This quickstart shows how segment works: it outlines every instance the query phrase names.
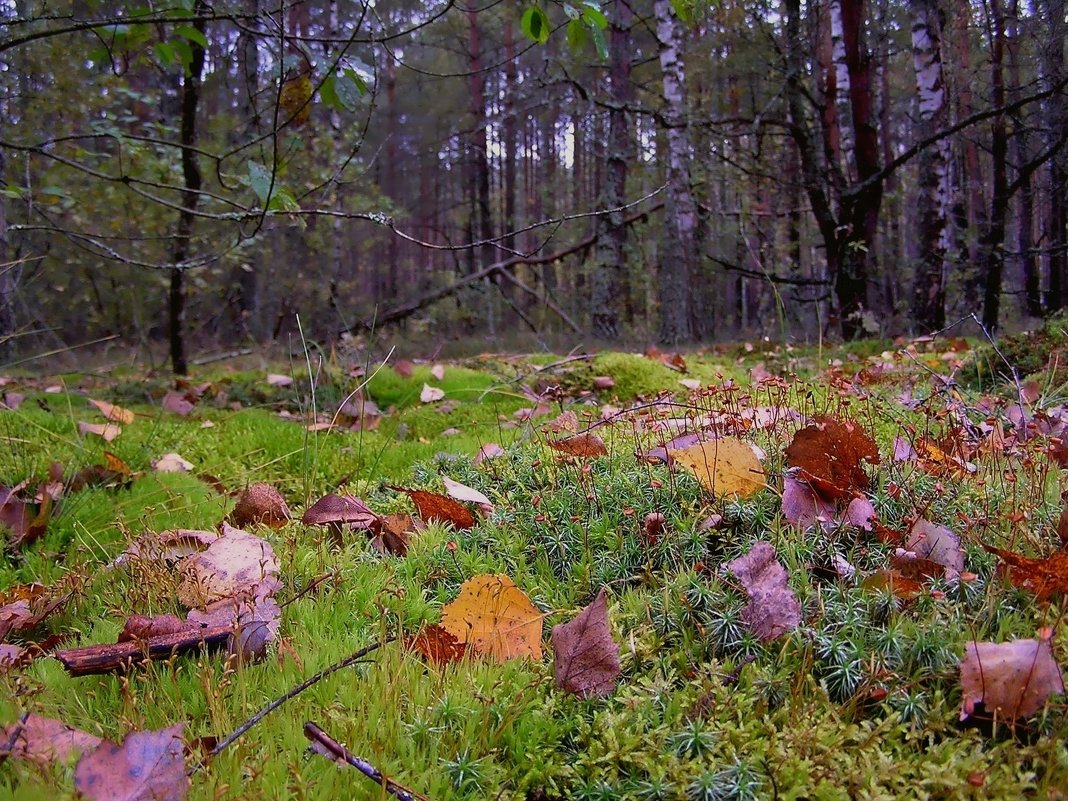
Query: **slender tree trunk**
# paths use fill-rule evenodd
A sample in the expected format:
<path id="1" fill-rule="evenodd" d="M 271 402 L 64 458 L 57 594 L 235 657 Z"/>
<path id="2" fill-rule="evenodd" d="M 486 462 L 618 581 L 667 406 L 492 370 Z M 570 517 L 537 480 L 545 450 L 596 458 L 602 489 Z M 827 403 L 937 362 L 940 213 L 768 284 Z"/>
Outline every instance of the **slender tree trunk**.
<path id="1" fill-rule="evenodd" d="M 1048 186 L 1048 200 L 1045 205 L 1043 228 L 1045 246 L 1048 251 L 1049 309 L 1061 309 L 1068 305 L 1068 179 L 1068 160 L 1063 153 L 1049 161 L 1046 171 Z M 1048 37 L 1043 43 L 1040 54 L 1043 88 L 1048 88 L 1059 83 L 1065 77 L 1064 43 L 1068 35 L 1068 24 L 1065 20 L 1065 0 L 1038 0 L 1039 18 Z M 1044 116 L 1047 122 L 1044 147 L 1048 149 L 1054 147 L 1068 125 L 1068 99 L 1062 91 L 1052 96 L 1044 105 Z"/>
<path id="2" fill-rule="evenodd" d="M 1034 215 L 1033 174 L 1024 175 L 1019 191 L 1019 201 L 1016 230 L 1016 243 L 1024 280 L 1024 310 L 1028 315 L 1036 317 L 1043 315 L 1043 307 L 1038 259 L 1034 251 Z M 1011 100 L 1019 100 L 1023 93 L 1020 58 L 1020 48 L 1023 37 L 1018 0 L 1012 4 L 1010 24 L 1011 32 L 1007 40 L 1007 50 L 1011 86 L 1007 94 Z M 1032 158 L 1028 126 L 1023 110 L 1013 113 L 1013 136 L 1011 142 L 1012 161 L 1020 169 Z"/>
<path id="3" fill-rule="evenodd" d="M 6 212 L 6 198 L 0 194 L 0 360 L 8 360 L 13 350 L 13 338 L 16 329 L 14 311 L 15 276 L 16 272 L 15 265 L 9 263 L 10 253 Z M 0 147 L 0 184 L 4 184 L 5 174 L 5 151 Z M 0 118 L 0 134 L 3 128 L 3 120 Z"/>
<path id="4" fill-rule="evenodd" d="M 473 202 L 473 217 L 470 227 L 472 234 L 479 240 L 489 240 L 492 236 L 492 213 L 490 195 L 490 170 L 487 152 L 487 129 L 485 77 L 482 67 L 481 37 L 477 8 L 473 5 L 468 9 L 469 107 L 472 123 L 472 130 L 470 146 L 471 167 L 469 191 Z M 484 244 L 478 250 L 477 270 L 493 261 L 494 249 L 491 244 Z M 485 310 L 491 333 L 494 329 L 493 306 L 496 298 L 487 294 Z"/>
<path id="5" fill-rule="evenodd" d="M 610 39 L 611 59 L 609 70 L 612 106 L 609 112 L 609 135 L 607 145 L 607 176 L 601 197 L 602 207 L 619 208 L 625 202 L 627 173 L 633 150 L 631 123 L 624 107 L 631 99 L 631 78 L 630 73 L 631 39 L 630 34 L 631 16 L 628 4 L 624 3 L 617 7 L 618 12 L 613 20 Z M 623 222 L 624 211 L 617 211 L 599 216 L 597 223 L 599 238 L 595 252 L 592 276 L 592 319 L 594 335 L 607 340 L 616 340 L 620 335 L 619 325 L 626 288 L 626 227 Z"/>
<path id="6" fill-rule="evenodd" d="M 964 190 L 959 202 L 964 206 L 958 225 L 968 256 L 968 263 L 974 271 L 980 259 L 978 247 L 979 233 L 985 224 L 985 205 L 981 165 L 976 137 L 967 132 L 960 139 L 963 148 L 961 176 L 957 183 Z M 971 8 L 969 0 L 953 0 L 954 12 L 952 19 L 956 116 L 958 121 L 970 117 L 974 111 L 972 84 L 974 77 L 971 73 Z M 974 282 L 969 275 L 969 284 Z"/>
<path id="7" fill-rule="evenodd" d="M 945 326 L 946 261 L 948 249 L 947 228 L 952 200 L 949 178 L 950 140 L 944 138 L 920 154 L 918 166 L 919 184 L 917 219 L 920 256 L 914 280 L 912 316 L 920 330 L 925 332 L 939 330 Z M 919 104 L 920 122 L 918 136 L 929 136 L 945 127 L 948 119 L 945 86 L 942 67 L 940 11 L 937 0 L 911 0 L 913 57 Z"/>
<path id="8" fill-rule="evenodd" d="M 182 147 L 181 159 L 184 185 L 177 228 L 172 255 L 174 266 L 171 271 L 168 308 L 169 312 L 170 351 L 173 372 L 178 375 L 188 374 L 185 337 L 185 312 L 186 294 L 184 282 L 184 264 L 191 254 L 191 240 L 202 181 L 197 155 L 194 149 L 197 142 L 197 113 L 205 55 L 204 49 L 197 41 L 189 40 L 192 56 L 188 71 L 182 80 L 180 136 Z M 192 25 L 203 35 L 206 29 L 207 3 L 203 0 L 197 0 L 195 7 L 197 16 Z"/>
<path id="9" fill-rule="evenodd" d="M 982 321 L 990 332 L 998 328 L 1004 264 L 1004 247 L 1008 198 L 1007 158 L 1008 154 L 1008 132 L 1004 113 L 993 118 L 991 145 L 992 191 L 987 224 L 979 242 L 981 275 L 985 283 Z M 1006 22 L 1000 0 L 989 0 L 991 83 L 992 92 L 991 103 L 995 109 L 1005 106 L 1005 88 L 1003 67 L 1006 35 Z"/>
<path id="10" fill-rule="evenodd" d="M 505 64 L 504 68 L 503 117 L 501 129 L 502 143 L 502 195 L 502 226 L 506 235 L 502 244 L 510 250 L 514 250 L 516 245 L 515 236 L 511 233 L 515 230 L 517 191 L 516 171 L 518 141 L 516 103 L 516 97 L 518 89 L 518 70 L 515 52 L 514 31 L 512 25 L 504 25 L 504 52 Z M 520 297 L 515 290 L 515 286 L 510 284 L 513 303 L 521 303 L 523 308 L 529 309 L 528 295 L 524 294 Z"/>
<path id="11" fill-rule="evenodd" d="M 697 211 L 691 191 L 689 164 L 692 156 L 688 134 L 685 100 L 685 75 L 681 50 L 682 37 L 681 26 L 673 13 L 670 0 L 655 0 L 654 7 L 664 99 L 664 117 L 667 127 L 667 178 L 668 184 L 666 204 L 667 222 L 659 272 L 660 338 L 664 344 L 675 345 L 692 339 L 689 310 L 690 278 L 696 258 L 694 239 L 697 226 Z"/>

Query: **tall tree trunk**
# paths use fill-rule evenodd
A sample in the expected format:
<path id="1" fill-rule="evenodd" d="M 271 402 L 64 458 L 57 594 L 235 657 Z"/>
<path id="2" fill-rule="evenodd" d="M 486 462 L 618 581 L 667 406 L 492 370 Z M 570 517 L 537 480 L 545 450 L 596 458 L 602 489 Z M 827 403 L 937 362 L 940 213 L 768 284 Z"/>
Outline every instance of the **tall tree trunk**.
<path id="1" fill-rule="evenodd" d="M 472 123 L 469 151 L 471 160 L 470 184 L 468 188 L 472 201 L 472 212 L 474 216 L 470 224 L 471 233 L 479 240 L 489 240 L 492 236 L 492 214 L 490 196 L 490 171 L 487 152 L 487 129 L 485 77 L 482 67 L 481 38 L 477 9 L 472 5 L 468 9 L 469 107 Z M 493 262 L 494 249 L 491 244 L 484 244 L 478 248 L 477 270 Z M 491 334 L 494 328 L 493 305 L 496 299 L 492 294 L 487 294 L 485 311 Z"/>
<path id="2" fill-rule="evenodd" d="M 6 196 L 0 195 L 0 361 L 9 358 L 13 348 L 13 337 L 16 330 L 14 312 L 15 274 L 15 265 L 9 263 L 10 253 L 6 212 Z M 0 185 L 5 182 L 5 151 L 0 147 Z M 0 118 L 0 134 L 3 128 L 3 120 Z"/>
<path id="3" fill-rule="evenodd" d="M 204 49 L 197 41 L 189 40 L 192 55 L 188 70 L 182 81 L 181 102 L 180 141 L 182 147 L 181 158 L 184 186 L 172 257 L 174 266 L 171 270 L 169 294 L 169 333 L 172 368 L 176 375 L 188 374 L 185 340 L 185 310 L 186 294 L 184 282 L 184 264 L 191 254 L 191 241 L 202 182 L 202 178 L 195 149 L 197 141 L 197 113 L 205 55 Z M 196 0 L 195 10 L 197 18 L 192 24 L 203 37 L 206 27 L 207 3 L 203 0 Z"/>
<path id="4" fill-rule="evenodd" d="M 1019 201 L 1016 230 L 1016 244 L 1024 280 L 1024 309 L 1028 315 L 1037 317 L 1042 315 L 1041 278 L 1033 239 L 1034 213 L 1033 174 L 1021 175 L 1022 183 L 1019 189 Z M 1007 40 L 1007 51 L 1011 84 L 1008 95 L 1011 100 L 1019 100 L 1024 93 L 1021 73 L 1020 48 L 1023 37 L 1018 1 L 1012 4 L 1010 25 L 1011 32 Z M 1013 113 L 1013 136 L 1011 142 L 1012 160 L 1019 170 L 1032 158 L 1028 126 L 1023 109 Z"/>
<path id="5" fill-rule="evenodd" d="M 659 301 L 660 339 L 664 344 L 675 345 L 692 339 L 689 309 L 690 278 L 696 258 L 694 237 L 697 229 L 697 210 L 691 191 L 689 163 L 692 157 L 688 134 L 685 98 L 685 75 L 681 49 L 683 39 L 681 25 L 674 15 L 670 0 L 655 0 L 654 7 L 664 99 L 664 117 L 667 128 L 667 169 L 666 228 L 659 272 Z"/>
<path id="6" fill-rule="evenodd" d="M 1005 115 L 1000 113 L 993 118 L 991 146 L 992 190 L 987 223 L 979 242 L 981 276 L 985 284 L 984 290 L 983 323 L 990 332 L 998 328 L 1004 264 L 1004 247 L 1008 198 L 1008 177 L 1007 173 L 1008 135 Z M 1005 89 L 1003 65 L 1005 48 L 1006 22 L 1000 0 L 989 0 L 989 22 L 992 104 L 997 110 L 1005 106 Z"/>
<path id="7" fill-rule="evenodd" d="M 1048 251 L 1049 305 L 1050 309 L 1061 309 L 1068 305 L 1068 179 L 1068 160 L 1063 153 L 1049 161 L 1046 173 L 1048 200 L 1045 205 L 1043 228 L 1045 245 Z M 1038 0 L 1041 27 L 1048 33 L 1048 39 L 1042 43 L 1040 58 L 1043 88 L 1049 88 L 1061 82 L 1065 76 L 1064 42 L 1068 36 L 1068 24 L 1065 19 L 1065 0 Z M 1068 99 L 1063 91 L 1052 96 L 1044 105 L 1044 116 L 1047 122 L 1044 147 L 1048 149 L 1054 147 L 1068 125 Z"/>
<path id="8" fill-rule="evenodd" d="M 981 164 L 976 136 L 965 133 L 960 139 L 963 148 L 961 173 L 956 183 L 964 190 L 959 200 L 964 209 L 957 226 L 968 255 L 968 263 L 974 271 L 979 262 L 979 232 L 985 224 L 985 205 Z M 954 64 L 954 93 L 957 121 L 970 117 L 974 111 L 972 84 L 974 77 L 971 73 L 971 6 L 969 0 L 952 0 L 954 13 L 951 18 Z M 970 276 L 968 283 L 974 283 Z"/>
<path id="9" fill-rule="evenodd" d="M 514 233 L 516 218 L 517 187 L 516 174 L 518 140 L 516 102 L 516 97 L 518 90 L 518 70 L 515 52 L 514 31 L 512 25 L 504 25 L 504 65 L 503 118 L 501 128 L 502 143 L 502 226 L 505 236 L 502 244 L 510 250 L 514 250 L 516 243 Z M 530 304 L 525 301 L 530 296 L 522 295 L 523 301 L 513 292 L 512 297 L 513 303 L 523 303 L 522 308 L 529 308 Z"/>
<path id="10" fill-rule="evenodd" d="M 615 210 L 625 203 L 627 173 L 633 150 L 631 124 L 625 108 L 632 96 L 630 69 L 631 45 L 630 28 L 632 17 L 628 4 L 624 3 L 618 6 L 611 28 L 609 75 L 612 105 L 609 114 L 609 133 L 606 156 L 606 179 L 601 196 L 601 206 Z M 607 340 L 615 340 L 620 336 L 619 326 L 626 289 L 626 228 L 623 210 L 600 215 L 597 221 L 599 237 L 595 252 L 592 276 L 592 319 L 594 335 Z"/>
<path id="11" fill-rule="evenodd" d="M 943 138 L 920 154 L 918 165 L 919 187 L 917 218 L 920 257 L 914 279 L 912 317 L 922 332 L 941 330 L 945 324 L 945 301 L 948 245 L 947 228 L 952 198 L 949 177 L 950 139 Z M 927 137 L 944 128 L 948 117 L 941 51 L 941 16 L 937 0 L 911 0 L 913 57 L 920 113 L 919 137 Z"/>

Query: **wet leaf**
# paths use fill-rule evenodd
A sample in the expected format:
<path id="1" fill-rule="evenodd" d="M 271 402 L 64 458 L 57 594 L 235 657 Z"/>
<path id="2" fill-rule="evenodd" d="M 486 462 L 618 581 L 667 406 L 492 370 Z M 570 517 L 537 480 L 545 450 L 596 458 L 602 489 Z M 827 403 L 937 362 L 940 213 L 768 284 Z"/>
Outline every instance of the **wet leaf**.
<path id="1" fill-rule="evenodd" d="M 184 744 L 181 738 L 183 723 L 158 731 L 130 732 L 120 745 L 105 740 L 94 750 L 83 754 L 75 769 L 75 787 L 80 794 L 91 801 L 180 801 L 188 794 L 189 782 L 185 765 Z"/>
<path id="2" fill-rule="evenodd" d="M 916 521 L 910 530 L 905 549 L 914 553 L 921 558 L 928 559 L 945 567 L 945 576 L 950 579 L 959 576 L 964 567 L 964 555 L 959 538 L 947 528 L 921 518 Z"/>
<path id="3" fill-rule="evenodd" d="M 1045 600 L 1068 593 L 1068 551 L 1058 551 L 1043 559 L 1029 558 L 1013 552 L 983 544 L 984 549 L 997 555 L 1002 561 L 1007 578 L 1015 585 L 1033 592 L 1039 600 Z"/>
<path id="4" fill-rule="evenodd" d="M 70 595 L 38 583 L 13 586 L 0 593 L 0 642 L 6 639 L 8 634 L 32 628 L 40 623 L 68 600 Z"/>
<path id="5" fill-rule="evenodd" d="M 816 494 L 808 484 L 787 474 L 784 478 L 784 486 L 782 498 L 782 507 L 783 515 L 790 524 L 802 530 L 827 524 L 834 520 L 835 506 L 833 502 L 827 500 Z"/>
<path id="6" fill-rule="evenodd" d="M 854 492 L 866 489 L 870 480 L 860 464 L 865 461 L 871 464 L 879 464 L 879 457 L 876 445 L 859 424 L 853 421 L 841 421 L 828 417 L 817 417 L 813 424 L 799 430 L 785 452 L 788 465 L 799 469 L 804 477 L 817 492 L 826 498 L 834 500 L 853 496 Z"/>
<path id="7" fill-rule="evenodd" d="M 742 618 L 762 642 L 769 642 L 797 627 L 801 619 L 801 608 L 797 597 L 787 585 L 788 574 L 776 559 L 774 548 L 769 543 L 758 541 L 747 554 L 726 564 L 727 568 L 736 575 L 750 598 L 742 613 Z"/>
<path id="8" fill-rule="evenodd" d="M 29 714 L 23 723 L 16 722 L 5 727 L 0 733 L 0 755 L 9 755 L 15 758 L 28 760 L 45 768 L 53 762 L 65 762 L 75 754 L 92 750 L 98 747 L 103 741 L 99 738 L 55 719 Z"/>
<path id="9" fill-rule="evenodd" d="M 471 511 L 461 503 L 451 498 L 437 493 L 394 486 L 390 486 L 393 490 L 407 494 L 417 508 L 419 516 L 426 523 L 436 522 L 449 523 L 459 530 L 471 528 L 476 525 L 476 521 Z"/>
<path id="10" fill-rule="evenodd" d="M 401 556 L 407 556 L 410 535 L 414 530 L 414 522 L 410 515 L 389 515 L 376 519 L 370 526 L 373 536 L 371 540 L 371 547 L 383 554 Z"/>
<path id="11" fill-rule="evenodd" d="M 126 621 L 117 639 L 119 643 L 123 642 L 147 639 L 154 636 L 174 634 L 187 628 L 191 625 L 172 614 L 165 614 L 150 617 L 141 615 L 132 615 Z"/>
<path id="12" fill-rule="evenodd" d="M 751 496 L 766 486 L 763 468 L 752 449 L 747 443 L 735 438 L 720 438 L 697 444 L 681 450 L 670 451 L 670 456 L 693 473 L 701 484 L 713 495 L 718 498 L 737 496 L 743 498 Z"/>
<path id="13" fill-rule="evenodd" d="M 406 638 L 405 647 L 420 654 L 426 662 L 439 667 L 449 663 L 462 660 L 467 652 L 467 646 L 440 625 L 432 624 L 426 626 L 416 635 Z"/>
<path id="14" fill-rule="evenodd" d="M 1054 660 L 1048 640 L 1029 639 L 1003 643 L 969 641 L 965 646 L 965 656 L 960 665 L 960 679 L 963 692 L 963 702 L 960 716 L 962 721 L 974 714 L 977 703 L 982 703 L 986 714 L 1010 721 L 1030 717 L 1040 710 L 1051 695 L 1063 694 L 1065 690 L 1061 669 Z"/>
<path id="15" fill-rule="evenodd" d="M 465 581 L 456 600 L 443 607 L 441 626 L 460 642 L 468 644 L 474 651 L 499 663 L 516 658 L 527 657 L 537 660 L 541 659 L 542 614 L 531 602 L 525 593 L 506 575 L 480 575 Z"/>
<path id="16" fill-rule="evenodd" d="M 554 626 L 552 632 L 552 642 L 554 654 L 554 676 L 557 686 L 572 694 L 585 698 L 607 696 L 615 688 L 620 672 L 619 645 L 613 640 L 607 614 L 607 601 L 603 588 L 591 604 L 584 609 L 572 621 Z"/>

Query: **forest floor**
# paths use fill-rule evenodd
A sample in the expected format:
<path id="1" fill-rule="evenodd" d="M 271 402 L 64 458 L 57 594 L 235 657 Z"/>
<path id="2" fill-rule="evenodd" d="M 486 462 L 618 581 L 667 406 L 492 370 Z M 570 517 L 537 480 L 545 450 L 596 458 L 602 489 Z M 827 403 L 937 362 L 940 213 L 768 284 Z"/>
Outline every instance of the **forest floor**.
<path id="1" fill-rule="evenodd" d="M 346 364 L 329 358 L 279 368 L 237 371 L 210 364 L 182 384 L 130 370 L 104 374 L 6 375 L 0 393 L 0 530 L 9 530 L 0 572 L 0 725 L 0 798 L 300 798 L 715 799 L 1068 798 L 1068 724 L 1060 665 L 1068 661 L 1068 512 L 1062 517 L 1068 392 L 1041 372 L 1030 381 L 997 383 L 964 340 L 938 339 L 828 351 L 742 346 L 689 354 L 496 355 L 439 363 Z M 304 524 L 302 514 L 326 493 L 356 496 L 361 529 Z M 277 488 L 293 517 L 270 527 L 249 519 L 237 497 L 257 482 Z M 394 781 L 383 786 L 309 748 L 308 721 Z M 224 631 L 222 649 L 196 648 L 133 666 L 163 636 L 184 640 L 202 619 Z M 362 651 L 362 657 L 290 698 L 231 743 L 227 734 L 316 673 Z M 74 676 L 63 665 L 99 662 L 124 629 L 133 634 L 120 672 Z M 178 528 L 208 533 L 157 536 Z"/>

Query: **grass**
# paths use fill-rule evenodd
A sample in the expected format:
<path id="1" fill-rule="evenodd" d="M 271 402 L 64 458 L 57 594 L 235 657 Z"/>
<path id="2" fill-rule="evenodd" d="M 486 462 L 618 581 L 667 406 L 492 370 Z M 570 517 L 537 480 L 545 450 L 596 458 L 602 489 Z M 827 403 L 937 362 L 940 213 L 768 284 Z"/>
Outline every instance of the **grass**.
<path id="1" fill-rule="evenodd" d="M 474 659 L 434 669 L 392 642 L 289 702 L 193 776 L 190 798 L 383 798 L 368 779 L 307 752 L 302 725 L 309 719 L 388 774 L 434 799 L 454 799 L 1061 798 L 1068 781 L 1068 722 L 1062 697 L 1014 734 L 1003 723 L 993 732 L 960 724 L 957 664 L 968 640 L 1031 638 L 1041 626 L 1054 626 L 1053 652 L 1064 665 L 1068 649 L 1062 602 L 1043 605 L 998 577 L 983 542 L 1040 555 L 1055 547 L 1061 476 L 1034 440 L 1020 456 L 997 453 L 976 459 L 977 474 L 937 476 L 887 458 L 896 436 L 943 436 L 961 425 L 928 375 L 905 358 L 859 395 L 823 369 L 836 355 L 858 370 L 869 354 L 760 351 L 689 355 L 689 373 L 706 384 L 732 380 L 737 385 L 689 400 L 678 373 L 642 356 L 609 353 L 537 374 L 561 389 L 540 424 L 565 407 L 595 420 L 601 401 L 621 405 L 665 391 L 694 412 L 767 406 L 854 416 L 875 436 L 885 460 L 872 470 L 872 498 L 883 524 L 900 528 L 920 514 L 961 534 L 972 582 L 936 582 L 913 600 L 855 582 L 830 582 L 814 569 L 838 554 L 864 574 L 885 567 L 892 548 L 854 529 L 799 533 L 783 519 L 776 487 L 796 422 L 748 434 L 764 452 L 772 487 L 741 502 L 712 500 L 691 476 L 637 461 L 633 454 L 657 442 L 625 419 L 599 428 L 610 455 L 584 463 L 561 460 L 545 445 L 546 435 L 515 413 L 532 405 L 515 380 L 535 370 L 532 362 L 504 359 L 448 365 L 440 382 L 421 364 L 406 379 L 387 367 L 372 378 L 366 391 L 387 414 L 375 431 L 311 435 L 276 411 L 309 406 L 307 381 L 267 388 L 261 373 L 205 373 L 228 397 L 217 407 L 207 397 L 187 419 L 157 411 L 164 385 L 139 379 L 105 386 L 71 375 L 62 394 L 45 394 L 45 379 L 23 378 L 29 397 L 17 411 L 0 411 L 8 456 L 0 462 L 0 485 L 45 474 L 54 459 L 72 470 L 101 460 L 104 445 L 78 436 L 76 421 L 93 419 L 80 393 L 126 403 L 141 416 L 108 448 L 143 475 L 126 488 L 90 488 L 65 498 L 45 537 L 0 565 L 0 584 L 73 581 L 79 592 L 40 628 L 71 635 L 71 645 L 113 641 L 128 614 L 181 613 L 169 570 L 108 568 L 127 539 L 146 529 L 214 527 L 233 503 L 192 474 L 154 474 L 150 460 L 172 450 L 234 489 L 256 480 L 276 484 L 296 510 L 342 483 L 381 513 L 409 508 L 385 483 L 441 490 L 442 474 L 485 492 L 498 509 L 464 533 L 434 523 L 414 538 L 407 558 L 379 556 L 360 534 L 334 549 L 326 532 L 297 523 L 257 533 L 271 542 L 282 563 L 282 642 L 261 664 L 237 665 L 218 656 L 180 657 L 121 676 L 70 677 L 51 659 L 2 675 L 4 723 L 29 710 L 119 741 L 128 731 L 186 722 L 186 739 L 226 735 L 265 703 L 362 646 L 436 622 L 466 577 L 507 572 L 545 614 L 545 633 L 608 587 L 611 625 L 621 648 L 622 676 L 608 699 L 583 701 L 555 689 L 550 659 L 496 665 Z M 722 566 L 761 539 L 771 542 L 804 609 L 804 625 L 769 645 L 758 642 L 740 621 L 745 595 Z M 10 759 L 0 766 L 0 798 L 73 797 L 72 765 L 40 768 Z M 358 382 L 333 369 L 317 384 L 317 408 L 333 409 Z M 756 362 L 804 374 L 781 387 L 751 388 L 745 371 Z M 643 536 L 643 518 L 650 511 L 665 514 L 669 533 L 652 544 Z M 444 388 L 451 412 L 418 401 L 424 381 Z M 598 397 L 581 394 L 595 375 L 612 375 L 616 387 Z M 488 441 L 506 446 L 505 455 L 474 466 L 471 457 Z M 909 380 L 924 405 L 908 410 L 896 398 Z M 713 512 L 724 519 L 716 529 L 700 525 Z"/>

